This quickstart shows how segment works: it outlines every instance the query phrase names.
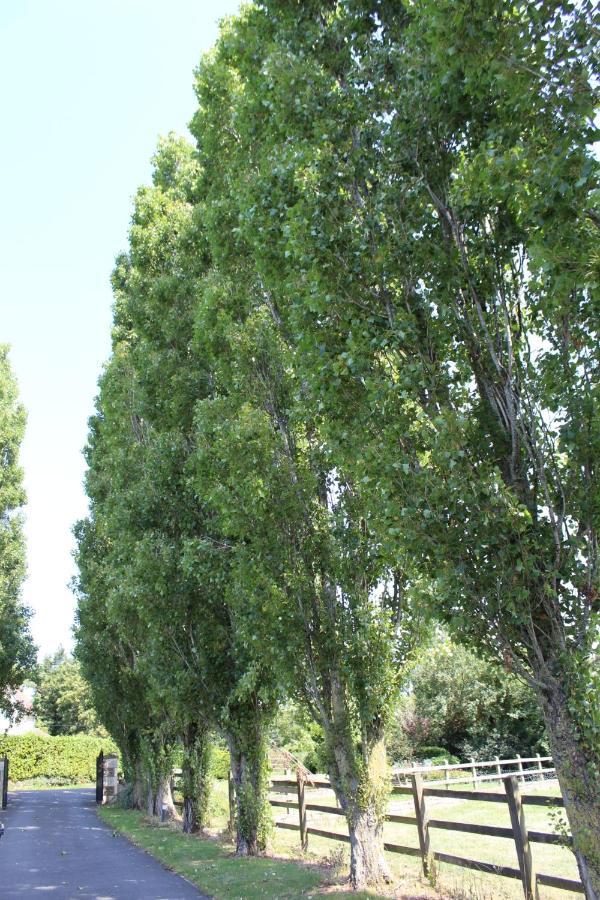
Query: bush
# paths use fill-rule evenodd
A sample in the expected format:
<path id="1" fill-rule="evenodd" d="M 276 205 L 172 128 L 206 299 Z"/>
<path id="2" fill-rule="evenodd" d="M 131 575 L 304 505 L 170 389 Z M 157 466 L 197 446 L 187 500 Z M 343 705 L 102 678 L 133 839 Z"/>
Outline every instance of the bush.
<path id="1" fill-rule="evenodd" d="M 228 779 L 230 768 L 230 756 L 229 752 L 225 747 L 215 746 L 212 749 L 210 765 L 210 774 L 217 779 Z"/>
<path id="2" fill-rule="evenodd" d="M 330 762 L 325 744 L 322 740 L 321 742 L 315 742 L 315 747 L 307 753 L 304 759 L 304 765 L 313 773 L 328 773 Z"/>
<path id="3" fill-rule="evenodd" d="M 444 750 L 444 754 L 439 756 L 428 757 L 428 765 L 433 766 L 443 766 L 447 763 L 451 765 L 458 764 L 462 761 L 458 757 L 451 754 Z"/>
<path id="4" fill-rule="evenodd" d="M 294 701 L 288 700 L 279 709 L 270 730 L 270 743 L 273 748 L 285 749 L 298 759 L 310 770 L 314 772 L 323 772 L 327 770 L 327 760 L 324 748 L 324 740 L 322 727 L 311 719 L 305 707 Z"/>
<path id="5" fill-rule="evenodd" d="M 60 779 L 60 783 L 66 784 L 87 781 L 94 781 L 96 776 L 96 759 L 101 749 L 105 754 L 118 752 L 113 740 L 83 735 L 61 736 L 54 737 L 31 733 L 22 735 L 0 735 L 0 756 L 7 755 L 9 760 L 9 776 L 12 783 L 35 778 Z"/>
<path id="6" fill-rule="evenodd" d="M 452 755 L 449 751 L 442 747 L 432 746 L 422 746 L 424 747 L 419 747 L 415 755 L 418 760 L 431 760 L 434 758 L 441 758 L 442 762 L 439 764 L 443 764 L 444 759 L 449 759 Z"/>

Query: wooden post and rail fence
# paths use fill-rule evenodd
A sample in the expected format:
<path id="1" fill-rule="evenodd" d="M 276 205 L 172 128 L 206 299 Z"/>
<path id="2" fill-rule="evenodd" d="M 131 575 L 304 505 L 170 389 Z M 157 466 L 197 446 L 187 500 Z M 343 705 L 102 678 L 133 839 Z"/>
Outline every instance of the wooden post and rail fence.
<path id="1" fill-rule="evenodd" d="M 571 840 L 561 835 L 527 829 L 525 807 L 529 805 L 552 809 L 563 807 L 562 797 L 522 794 L 520 784 L 526 780 L 542 780 L 555 775 L 555 768 L 542 766 L 544 762 L 551 762 L 551 757 L 538 757 L 490 761 L 404 769 L 395 772 L 391 795 L 413 797 L 415 815 L 388 814 L 385 821 L 416 826 L 419 847 L 410 847 L 387 842 L 383 845 L 388 852 L 420 857 L 424 873 L 428 875 L 435 861 L 521 881 L 525 900 L 536 900 L 540 885 L 583 894 L 581 882 L 535 871 L 531 848 L 536 843 L 563 845 Z M 310 790 L 332 790 L 329 779 L 321 775 L 308 778 L 299 772 L 296 778 L 274 778 L 271 782 L 271 793 L 296 793 L 297 800 L 268 798 L 272 808 L 298 809 L 298 823 L 275 821 L 276 827 L 298 831 L 302 848 L 307 850 L 309 835 L 349 843 L 349 835 L 311 826 L 308 816 L 312 812 L 343 816 L 340 807 L 310 802 Z M 518 868 L 475 860 L 438 851 L 433 848 L 431 832 L 437 829 L 509 839 L 515 843 Z M 428 806 L 429 798 L 465 800 L 508 805 L 511 827 L 467 823 L 432 818 Z M 479 783 L 494 780 L 503 784 L 503 791 L 478 790 Z M 450 772 L 458 773 L 462 770 L 469 774 L 466 778 L 450 779 Z M 493 775 L 480 775 L 478 770 L 493 768 Z M 471 789 L 456 789 L 451 784 L 469 784 Z M 507 765 L 514 768 L 509 772 L 502 771 Z M 535 764 L 533 768 L 524 768 L 529 763 Z"/>

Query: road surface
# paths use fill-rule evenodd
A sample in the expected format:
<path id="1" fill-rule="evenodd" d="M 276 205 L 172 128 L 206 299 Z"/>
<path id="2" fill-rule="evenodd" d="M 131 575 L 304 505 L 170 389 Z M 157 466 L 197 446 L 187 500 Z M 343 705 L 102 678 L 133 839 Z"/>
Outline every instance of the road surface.
<path id="1" fill-rule="evenodd" d="M 200 900 L 204 896 L 186 880 L 166 870 L 152 857 L 117 835 L 95 815 L 95 791 L 86 789 L 11 792 L 8 809 L 0 811 L 0 819 L 5 825 L 5 834 L 0 840 L 0 900 L 28 900 L 46 896 L 55 900 L 78 900 L 83 897 L 98 900 Z"/>

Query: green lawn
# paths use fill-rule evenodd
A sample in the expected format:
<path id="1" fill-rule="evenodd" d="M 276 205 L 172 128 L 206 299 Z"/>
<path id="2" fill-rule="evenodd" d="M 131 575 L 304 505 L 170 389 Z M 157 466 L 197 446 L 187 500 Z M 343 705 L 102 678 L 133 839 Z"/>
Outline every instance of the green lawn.
<path id="1" fill-rule="evenodd" d="M 185 835 L 171 827 L 149 823 L 142 813 L 111 807 L 101 807 L 98 813 L 110 827 L 125 834 L 135 843 L 151 853 L 166 866 L 181 874 L 195 884 L 204 892 L 220 900 L 271 900 L 289 898 L 309 898 L 316 895 L 327 882 L 327 873 L 323 867 L 309 862 L 296 862 L 268 857 L 245 859 L 235 857 L 232 846 L 224 842 Z M 363 898 L 379 896 L 371 893 L 350 894 L 343 892 L 334 894 L 336 898 L 350 897 Z"/>
<path id="2" fill-rule="evenodd" d="M 521 900 L 523 893 L 520 882 L 495 875 L 489 875 L 444 864 L 438 864 L 437 887 L 444 896 L 477 898 L 483 900 Z M 513 839 L 490 837 L 431 828 L 430 834 L 432 849 L 466 858 L 518 868 Z M 506 804 L 446 798 L 427 798 L 428 816 L 433 819 L 510 827 L 508 808 Z M 570 850 L 561 846 L 531 843 L 534 867 L 537 872 L 579 880 L 575 858 Z M 421 859 L 397 854 L 388 854 L 390 865 L 401 883 L 420 876 Z M 416 826 L 387 823 L 385 827 L 385 841 L 411 847 L 419 847 Z M 526 805 L 525 812 L 527 827 L 531 830 L 553 832 L 552 814 L 542 807 Z M 307 824 L 329 831 L 347 833 L 343 817 L 309 812 Z M 347 845 L 329 840 L 309 836 L 309 854 L 322 855 L 327 847 L 348 856 Z M 523 794 L 560 795 L 556 783 L 540 782 L 522 785 Z M 391 805 L 397 814 L 414 816 L 413 797 L 394 796 Z M 541 900 L 565 900 L 579 895 L 543 886 L 539 888 Z M 332 791 L 307 791 L 307 802 L 325 805 L 335 805 Z M 299 846 L 296 832 L 277 830 L 277 845 L 287 845 L 291 851 Z M 284 808 L 276 808 L 276 819 L 296 823 L 297 811 L 292 808 L 288 817 Z M 503 790 L 494 784 L 490 789 L 495 792 Z M 280 793 L 277 799 L 285 799 Z"/>
<path id="3" fill-rule="evenodd" d="M 181 873 L 206 893 L 220 900 L 315 897 L 331 890 L 334 898 L 382 896 L 374 893 L 351 894 L 340 889 L 339 882 L 348 871 L 349 849 L 347 844 L 310 835 L 308 852 L 302 853 L 297 832 L 274 828 L 268 857 L 248 860 L 235 858 L 231 844 L 225 840 L 190 838 L 171 827 L 152 824 L 140 813 L 105 807 L 99 812 L 111 827 L 124 832 L 136 843 L 152 853 L 166 865 Z M 394 897 L 407 900 L 433 898 L 455 898 L 459 900 L 521 900 L 523 895 L 520 882 L 445 865 L 439 867 L 435 891 L 423 878 L 419 858 L 388 853 L 389 864 L 398 883 Z M 517 867 L 513 840 L 431 829 L 432 849 L 477 860 Z M 503 804 L 437 798 L 428 800 L 430 818 L 509 826 L 508 808 Z M 573 854 L 567 849 L 552 845 L 532 844 L 535 870 L 578 880 L 578 874 Z M 217 831 L 227 826 L 227 784 L 216 781 L 211 802 L 211 826 Z M 417 847 L 416 826 L 387 823 L 385 836 L 388 842 Z M 554 831 L 548 813 L 543 807 L 526 806 L 527 825 L 530 830 Z M 309 826 L 345 833 L 344 817 L 309 812 Z M 539 900 L 563 900 L 577 895 L 541 886 Z M 394 797 L 393 802 L 398 813 L 413 815 L 412 798 Z M 333 805 L 333 796 L 328 792 L 311 793 L 307 801 Z M 557 790 L 547 783 L 523 788 L 528 793 L 556 794 Z M 284 807 L 274 810 L 278 820 L 296 822 L 297 810 L 290 809 L 289 818 Z"/>

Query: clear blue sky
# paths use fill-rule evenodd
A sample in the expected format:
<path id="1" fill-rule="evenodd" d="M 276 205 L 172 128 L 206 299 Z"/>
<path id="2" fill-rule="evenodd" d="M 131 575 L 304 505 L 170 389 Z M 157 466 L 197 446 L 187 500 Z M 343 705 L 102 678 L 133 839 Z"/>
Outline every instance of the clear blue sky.
<path id="1" fill-rule="evenodd" d="M 202 53 L 215 42 L 218 19 L 237 11 L 239 0 L 27 0 L 0 0 L 0 44 L 2 205 L 0 215 L 0 342 L 11 344 L 11 360 L 28 414 L 27 433 L 21 456 L 29 501 L 26 513 L 29 577 L 24 590 L 24 599 L 35 611 L 31 629 L 42 654 L 71 643 L 74 600 L 67 584 L 73 574 L 71 526 L 87 509 L 82 487 L 84 463 L 81 455 L 100 371 L 108 355 L 112 300 L 108 281 L 115 255 L 125 247 L 135 188 L 149 179 L 151 158 L 159 135 L 173 130 L 184 134 L 194 109 L 193 71 Z"/>

